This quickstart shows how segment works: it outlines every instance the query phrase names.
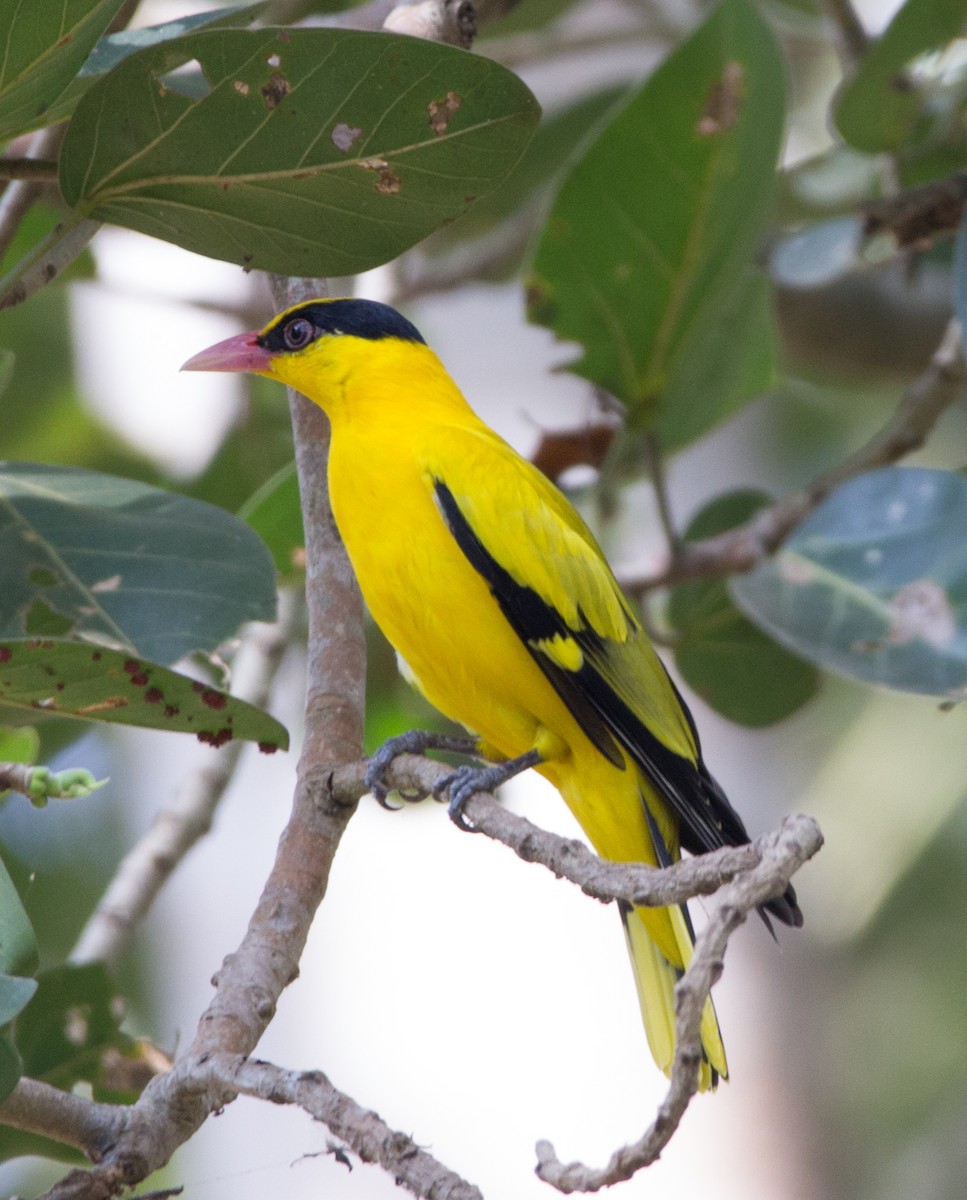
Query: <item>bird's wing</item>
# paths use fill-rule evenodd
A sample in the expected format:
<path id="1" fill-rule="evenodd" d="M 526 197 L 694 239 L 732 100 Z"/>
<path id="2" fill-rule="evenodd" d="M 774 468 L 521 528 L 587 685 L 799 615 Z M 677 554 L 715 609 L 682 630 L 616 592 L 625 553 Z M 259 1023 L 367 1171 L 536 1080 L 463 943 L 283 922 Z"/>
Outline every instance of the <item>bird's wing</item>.
<path id="1" fill-rule="evenodd" d="M 593 744 L 618 767 L 624 765 L 618 746 L 623 747 L 679 818 L 683 846 L 695 852 L 717 848 L 733 840 L 748 840 L 740 820 L 701 763 L 697 734 L 689 713 L 622 594 L 593 535 L 567 500 L 542 474 L 488 432 L 450 435 L 425 466 L 425 476 L 444 520 L 461 552 L 487 583 L 503 613 Z"/>

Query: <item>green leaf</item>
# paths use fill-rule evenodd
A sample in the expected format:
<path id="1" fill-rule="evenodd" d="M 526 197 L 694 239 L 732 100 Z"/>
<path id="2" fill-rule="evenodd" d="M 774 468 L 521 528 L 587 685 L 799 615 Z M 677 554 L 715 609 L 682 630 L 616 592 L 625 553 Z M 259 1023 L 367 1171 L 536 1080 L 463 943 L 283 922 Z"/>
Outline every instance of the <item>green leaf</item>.
<path id="1" fill-rule="evenodd" d="M 40 973 L 35 997 L 17 1019 L 15 1030 L 16 1045 L 22 1057 L 25 1074 L 66 1090 L 81 1081 L 95 1083 L 99 1077 L 102 1053 L 109 1047 L 126 1047 L 130 1040 L 119 1032 L 120 1015 L 116 1002 L 116 992 L 104 964 L 88 964 L 79 966 L 63 966 Z"/>
<path id="2" fill-rule="evenodd" d="M 3 587 L 0 591 L 0 637 L 45 636 L 86 637 L 124 647 L 167 663 L 195 650 L 212 650 L 234 634 L 244 621 L 272 619 L 275 606 L 274 572 L 267 550 L 249 528 L 233 516 L 210 505 L 138 483 L 75 468 L 23 463 L 0 464 L 0 560 L 3 566 Z"/>
<path id="3" fill-rule="evenodd" d="M 811 698 L 818 686 L 818 674 L 815 668 L 793 655 L 750 623 L 731 601 L 725 580 L 704 580 L 678 586 L 669 597 L 668 618 L 677 635 L 674 652 L 677 667 L 690 687 L 717 711 L 740 725 L 759 727 L 775 723 L 794 712 Z M 746 521 L 770 499 L 758 491 L 736 491 L 716 498 L 693 519 L 684 536 L 689 541 L 714 536 Z"/>
<path id="4" fill-rule="evenodd" d="M 34 931 L 15 887 L 1 858 L 0 860 L 0 972 L 7 976 L 30 976 L 35 972 L 38 964 L 38 952 Z"/>
<path id="5" fill-rule="evenodd" d="M 662 64 L 582 158 L 564 184 L 550 214 L 535 258 L 529 296 L 529 317 L 582 346 L 583 355 L 568 368 L 624 400 L 633 424 L 658 429 L 673 404 L 697 407 L 683 422 L 691 430 L 705 428 L 722 415 L 715 405 L 704 418 L 694 385 L 701 368 L 682 360 L 697 353 L 725 362 L 743 357 L 724 344 L 735 338 L 736 326 L 725 318 L 735 291 L 745 287 L 752 254 L 770 204 L 783 128 L 784 88 L 782 61 L 769 29 L 747 0 L 724 0 L 709 19 Z M 730 361 L 731 408 L 740 390 L 763 380 L 773 351 L 763 348 L 763 310 L 741 328 L 751 362 Z"/>
<path id="6" fill-rule="evenodd" d="M 12 1040 L 12 1031 L 8 1028 L 0 1029 L 0 1104 L 10 1095 L 23 1073 L 23 1066 L 21 1058 Z"/>
<path id="7" fill-rule="evenodd" d="M 967 213 L 962 215 L 955 243 L 953 270 L 954 300 L 955 311 L 960 327 L 962 343 L 967 348 Z"/>
<path id="8" fill-rule="evenodd" d="M 917 468 L 891 467 L 872 472 L 840 487 L 791 535 L 780 550 L 753 572 L 730 581 L 732 597 L 756 624 L 809 661 L 850 677 L 906 691 L 939 696 L 957 695 L 967 684 L 967 480 L 956 472 Z"/>
<path id="9" fill-rule="evenodd" d="M 858 149 L 871 153 L 899 149 L 912 133 L 925 107 L 925 92 L 903 70 L 917 55 L 943 46 L 962 33 L 967 17 L 967 0 L 907 0 L 881 37 L 866 52 L 856 73 L 840 91 L 835 107 L 835 122 L 844 139 Z"/>
<path id="10" fill-rule="evenodd" d="M 424 249 L 429 254 L 435 254 L 449 247 L 462 245 L 470 238 L 482 236 L 521 220 L 523 206 L 538 193 L 543 194 L 555 175 L 559 175 L 568 161 L 573 159 L 575 148 L 587 140 L 589 133 L 600 126 L 607 115 L 615 110 L 619 102 L 629 94 L 627 87 L 611 86 L 580 98 L 556 111 L 545 112 L 535 133 L 512 174 L 483 199 L 477 202 L 463 219 L 438 231 Z M 514 236 L 512 227 L 500 229 L 508 240 Z"/>
<path id="11" fill-rule="evenodd" d="M 120 7 L 120 0 L 60 0 L 35 4 L 9 1 L 0 7 L 0 141 L 49 124 L 49 111 L 77 74 L 99 37 Z"/>
<path id="12" fill-rule="evenodd" d="M 5 1026 L 24 1008 L 33 996 L 37 989 L 37 983 L 35 979 L 0 974 L 0 1026 Z"/>
<path id="13" fill-rule="evenodd" d="M 1 858 L 0 861 L 0 1104 L 10 1094 L 23 1072 L 22 1061 L 11 1036 L 10 1022 L 22 1012 L 37 991 L 37 981 L 26 977 L 36 970 L 38 959 L 36 940 L 33 929 L 16 889 Z"/>
<path id="14" fill-rule="evenodd" d="M 295 463 L 291 462 L 275 473 L 239 510 L 238 516 L 249 523 L 270 550 L 278 572 L 283 575 L 291 575 L 297 570 L 299 551 L 304 551 L 305 541 L 298 480 Z"/>
<path id="15" fill-rule="evenodd" d="M 0 726 L 0 761 L 8 762 L 29 763 L 35 762 L 39 749 L 39 737 L 36 729 L 31 726 L 26 726 L 19 728 L 9 728 Z M 7 793 L 0 792 L 0 797 Z"/>
<path id="16" fill-rule="evenodd" d="M 182 36 L 196 29 L 205 28 L 246 26 L 263 14 L 268 7 L 267 2 L 211 10 L 157 25 L 124 30 L 100 39 L 72 82 L 46 115 L 48 124 L 65 119 L 73 113 L 81 97 L 98 77 L 104 75 L 136 51 Z"/>
<path id="17" fill-rule="evenodd" d="M 47 713 L 148 728 L 194 733 L 201 741 L 217 746 L 235 738 L 259 743 L 265 752 L 288 748 L 288 733 L 274 718 L 239 699 L 155 663 L 120 652 L 88 644 L 44 639 L 0 642 L 0 703 Z"/>
<path id="18" fill-rule="evenodd" d="M 770 284 L 764 273 L 750 268 L 737 277 L 729 290 L 703 308 L 682 341 L 682 349 L 671 370 L 657 420 L 657 432 L 662 450 L 669 453 L 693 442 L 736 411 L 751 398 L 761 394 L 774 383 L 778 372 Z"/>
<path id="19" fill-rule="evenodd" d="M 384 263 L 466 208 L 510 172 L 529 139 L 539 113 L 536 101 L 519 79 L 498 64 L 450 47 L 385 34 L 319 29 L 202 32 L 133 54 L 93 87 L 80 102 L 61 154 L 61 185 L 65 198 L 86 216 L 123 225 L 216 258 L 294 275 L 348 274 Z M 198 64 L 206 93 L 196 100 L 184 95 L 175 68 L 190 61 Z"/>

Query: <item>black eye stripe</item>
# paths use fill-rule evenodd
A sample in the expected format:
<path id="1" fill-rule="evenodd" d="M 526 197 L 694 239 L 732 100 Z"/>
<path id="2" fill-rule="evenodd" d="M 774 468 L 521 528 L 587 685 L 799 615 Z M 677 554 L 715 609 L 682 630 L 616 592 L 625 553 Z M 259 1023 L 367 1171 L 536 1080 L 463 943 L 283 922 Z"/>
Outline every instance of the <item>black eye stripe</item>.
<path id="1" fill-rule="evenodd" d="M 352 299 L 325 300 L 311 301 L 290 312 L 282 319 L 272 324 L 258 339 L 259 345 L 274 353 L 294 353 L 304 349 L 320 337 L 335 336 L 356 337 L 376 341 L 386 338 L 422 343 L 422 337 L 412 324 L 390 307 L 376 302 Z"/>

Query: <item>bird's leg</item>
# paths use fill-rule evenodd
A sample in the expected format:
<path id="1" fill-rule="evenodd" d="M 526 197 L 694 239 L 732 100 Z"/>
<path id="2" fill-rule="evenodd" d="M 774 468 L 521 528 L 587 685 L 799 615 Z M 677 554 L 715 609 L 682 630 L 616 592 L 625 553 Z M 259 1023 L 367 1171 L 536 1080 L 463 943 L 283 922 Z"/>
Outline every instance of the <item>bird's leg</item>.
<path id="1" fill-rule="evenodd" d="M 526 770 L 539 764 L 542 760 L 542 754 L 536 749 L 532 749 L 518 757 L 486 767 L 462 765 L 434 785 L 433 794 L 438 797 L 444 790 L 449 790 L 448 814 L 458 827 L 467 832 L 474 832 L 474 827 L 467 822 L 463 814 L 463 809 L 469 799 L 478 792 L 491 792 L 510 779 Z"/>
<path id="2" fill-rule="evenodd" d="M 386 786 L 383 777 L 394 759 L 403 754 L 424 754 L 429 748 L 471 755 L 479 753 L 479 744 L 477 739 L 470 736 L 454 735 L 417 730 L 412 730 L 387 740 L 371 757 L 368 763 L 364 781 L 366 787 L 383 807 L 392 810 L 393 806 L 386 802 L 391 789 Z"/>

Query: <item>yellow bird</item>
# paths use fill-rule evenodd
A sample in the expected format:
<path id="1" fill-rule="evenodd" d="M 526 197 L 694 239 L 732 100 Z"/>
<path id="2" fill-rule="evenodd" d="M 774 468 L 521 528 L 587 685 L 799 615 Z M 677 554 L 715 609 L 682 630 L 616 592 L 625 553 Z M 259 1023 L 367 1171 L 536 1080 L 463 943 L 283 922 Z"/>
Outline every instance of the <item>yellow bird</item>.
<path id="1" fill-rule="evenodd" d="M 704 765 L 693 719 L 617 583 L 591 531 L 561 492 L 478 418 L 414 326 L 387 305 L 356 299 L 319 299 L 291 307 L 260 331 L 233 337 L 193 357 L 184 369 L 254 372 L 291 386 L 322 407 L 332 423 L 329 481 L 335 518 L 370 611 L 399 656 L 406 675 L 438 709 L 476 734 L 476 752 L 497 766 L 459 768 L 449 780 L 451 816 L 462 824 L 461 807 L 476 790 L 487 790 L 532 765 L 558 789 L 598 853 L 609 860 L 666 865 L 678 860 L 682 848 L 694 854 L 749 841 L 742 821 Z M 659 1067 L 668 1073 L 674 1056 L 674 986 L 691 956 L 694 937 L 686 907 L 638 909 L 621 907 L 649 1044 Z M 727 1076 L 726 1056 L 711 1001 L 703 1014 L 701 1089 Z M 373 784 L 395 753 L 434 745 L 434 738 L 403 737 L 374 757 Z M 764 907 L 780 921 L 798 927 L 802 919 L 792 887 Z"/>

